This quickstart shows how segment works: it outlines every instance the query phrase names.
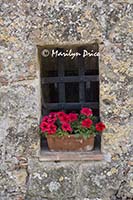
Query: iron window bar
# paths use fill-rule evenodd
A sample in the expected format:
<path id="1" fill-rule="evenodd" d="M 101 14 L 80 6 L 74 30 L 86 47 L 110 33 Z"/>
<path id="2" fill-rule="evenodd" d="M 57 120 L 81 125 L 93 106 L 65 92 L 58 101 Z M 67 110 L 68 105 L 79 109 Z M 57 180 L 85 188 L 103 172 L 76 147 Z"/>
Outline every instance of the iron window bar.
<path id="1" fill-rule="evenodd" d="M 82 81 L 84 82 L 95 81 L 99 81 L 99 76 L 97 75 L 83 75 L 81 76 L 72 76 L 56 77 L 43 77 L 41 81 L 42 84 L 59 83 L 64 82 L 78 82 Z"/>
<path id="2" fill-rule="evenodd" d="M 78 109 L 84 106 L 90 107 L 96 109 L 98 109 L 99 103 L 97 102 L 90 102 L 84 103 L 86 102 L 82 103 L 83 102 L 78 103 L 74 103 L 70 102 L 72 103 L 46 103 L 46 105 L 49 111 L 50 110 L 58 110 L 59 108 L 59 110 L 63 109 L 67 110 L 68 109 L 75 110 L 73 109 Z"/>

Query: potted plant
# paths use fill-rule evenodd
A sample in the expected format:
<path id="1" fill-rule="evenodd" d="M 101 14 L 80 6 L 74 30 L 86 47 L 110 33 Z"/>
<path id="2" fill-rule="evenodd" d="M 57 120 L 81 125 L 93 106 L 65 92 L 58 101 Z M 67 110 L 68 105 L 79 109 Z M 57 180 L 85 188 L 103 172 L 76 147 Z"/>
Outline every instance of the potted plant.
<path id="1" fill-rule="evenodd" d="M 65 151 L 72 151 L 79 150 L 89 151 L 93 149 L 94 145 L 94 138 L 97 134 L 101 134 L 101 133 L 105 128 L 105 127 L 104 123 L 100 122 L 95 122 L 97 121 L 95 116 L 93 116 L 92 110 L 89 108 L 83 108 L 80 110 L 80 114 L 74 113 L 72 112 L 67 114 L 64 111 L 54 112 L 49 113 L 49 115 L 43 117 L 41 122 L 40 125 L 40 130 L 43 137 L 44 135 L 47 139 L 48 146 L 51 151 L 53 150 L 58 151 L 60 150 Z"/>

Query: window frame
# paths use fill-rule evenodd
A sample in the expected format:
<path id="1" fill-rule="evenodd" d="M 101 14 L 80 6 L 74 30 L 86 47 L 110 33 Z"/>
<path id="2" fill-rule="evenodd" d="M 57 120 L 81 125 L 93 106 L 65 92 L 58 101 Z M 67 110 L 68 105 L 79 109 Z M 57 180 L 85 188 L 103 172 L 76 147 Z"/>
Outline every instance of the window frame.
<path id="1" fill-rule="evenodd" d="M 85 100 L 85 92 L 83 92 L 83 88 L 85 87 L 84 83 L 88 83 L 91 84 L 91 82 L 98 82 L 99 87 L 100 87 L 100 83 L 99 78 L 99 58 L 97 58 L 97 60 L 98 74 L 94 75 L 86 75 L 85 72 L 82 67 L 82 63 L 83 59 L 78 58 L 78 62 L 80 62 L 81 63 L 79 71 L 79 75 L 69 76 L 64 76 L 63 57 L 59 60 L 61 61 L 59 65 L 57 66 L 59 67 L 58 72 L 58 76 L 54 76 L 46 77 L 41 76 L 41 87 L 46 84 L 54 83 L 58 83 L 59 84 L 59 88 L 61 95 L 59 93 L 59 103 L 46 103 L 45 100 L 42 94 L 42 116 L 47 115 L 50 111 L 54 109 L 59 110 L 70 109 L 68 110 L 80 109 L 83 107 L 88 107 L 94 109 L 98 109 L 98 119 L 99 117 L 100 111 L 99 104 L 100 100 L 98 97 L 98 102 L 84 102 Z M 79 83 L 79 101 L 81 102 L 77 102 L 71 103 L 65 102 L 65 83 L 69 83 L 72 82 L 74 83 L 77 82 Z M 96 148 L 92 153 L 91 155 L 91 152 L 83 152 L 81 153 L 85 155 L 83 160 L 97 160 L 97 156 L 98 154 L 98 159 L 102 159 L 103 157 L 100 152 L 101 146 L 101 136 L 96 136 L 95 144 Z M 40 148 L 45 150 L 45 152 L 47 152 L 47 156 L 46 160 L 48 159 L 49 161 L 49 155 L 51 159 L 51 153 L 53 154 L 53 160 L 69 160 L 68 156 L 66 152 L 60 152 L 59 154 L 56 152 L 48 152 L 47 147 L 45 148 Z M 40 64 L 42 67 L 41 60 L 41 54 L 40 52 L 44 49 L 48 49 L 52 47 L 50 46 L 52 45 L 47 45 L 45 46 L 39 46 L 39 50 Z M 83 44 L 79 45 L 75 45 L 84 48 L 87 46 L 94 45 L 92 44 L 81 45 Z M 63 47 L 67 47 L 69 48 L 74 45 L 67 46 L 69 45 L 62 45 Z M 78 156 L 77 155 L 77 159 L 78 161 L 81 157 L 80 152 Z M 60 47 L 58 48 L 61 49 L 63 48 L 57 45 L 58 46 L 52 46 L 54 48 Z M 98 44 L 94 43 L 97 45 L 98 50 L 99 52 L 99 49 Z M 64 157 L 61 156 L 61 154 L 64 154 Z M 87 157 L 88 154 L 91 157 Z M 99 89 L 98 92 L 100 92 L 100 88 Z M 42 141 L 41 139 L 41 143 L 43 143 Z M 49 108 L 49 109 L 46 108 L 50 107 Z M 63 93 L 63 98 L 62 96 Z"/>

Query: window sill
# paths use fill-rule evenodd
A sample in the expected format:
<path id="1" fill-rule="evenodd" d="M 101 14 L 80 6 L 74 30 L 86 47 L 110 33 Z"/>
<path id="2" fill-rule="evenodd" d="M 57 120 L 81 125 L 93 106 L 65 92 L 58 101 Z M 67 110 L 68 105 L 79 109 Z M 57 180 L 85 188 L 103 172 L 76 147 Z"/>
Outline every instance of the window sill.
<path id="1" fill-rule="evenodd" d="M 42 150 L 39 158 L 40 161 L 100 161 L 104 159 L 104 158 L 103 154 L 99 151 L 97 150 L 89 152 L 54 152 L 46 151 Z"/>

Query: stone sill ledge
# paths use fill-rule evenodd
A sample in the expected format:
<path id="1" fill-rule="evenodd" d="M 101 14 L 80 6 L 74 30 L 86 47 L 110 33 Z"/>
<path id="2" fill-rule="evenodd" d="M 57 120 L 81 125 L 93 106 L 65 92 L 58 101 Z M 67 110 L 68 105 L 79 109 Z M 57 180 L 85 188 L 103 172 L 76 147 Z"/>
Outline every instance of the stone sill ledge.
<path id="1" fill-rule="evenodd" d="M 104 160 L 104 155 L 99 151 L 83 152 L 57 152 L 43 151 L 42 149 L 39 159 L 41 161 L 99 161 Z"/>

